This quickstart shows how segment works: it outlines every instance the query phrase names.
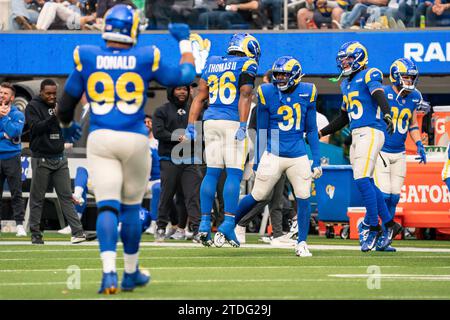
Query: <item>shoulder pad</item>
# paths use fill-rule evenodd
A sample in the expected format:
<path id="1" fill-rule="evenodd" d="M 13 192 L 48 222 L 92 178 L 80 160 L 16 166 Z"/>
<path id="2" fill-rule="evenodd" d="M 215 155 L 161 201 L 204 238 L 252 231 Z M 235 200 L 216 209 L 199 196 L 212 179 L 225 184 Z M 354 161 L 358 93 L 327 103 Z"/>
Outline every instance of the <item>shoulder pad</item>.
<path id="1" fill-rule="evenodd" d="M 258 95 L 258 99 L 262 105 L 266 105 L 266 102 L 274 87 L 272 84 L 263 84 L 259 86 L 257 90 Z"/>
<path id="2" fill-rule="evenodd" d="M 80 48 L 80 46 L 78 46 L 74 49 L 73 54 L 73 58 L 76 70 L 80 72 L 81 72 L 83 68 L 80 52 L 81 50 L 81 53 L 83 48 Z"/>
<path id="3" fill-rule="evenodd" d="M 375 68 L 371 68 L 369 69 L 368 69 L 365 75 L 365 83 L 369 83 L 371 81 L 378 81 L 382 82 L 383 78 L 383 74 L 382 73 L 379 69 Z"/>
<path id="4" fill-rule="evenodd" d="M 256 77 L 258 65 L 256 61 L 254 59 L 248 58 L 244 63 L 241 71 L 249 74 Z"/>
<path id="5" fill-rule="evenodd" d="M 151 54 L 152 60 L 151 58 L 152 64 L 152 72 L 156 72 L 159 69 L 160 65 L 160 59 L 161 57 L 159 48 L 156 46 L 152 46 L 151 49 Z"/>

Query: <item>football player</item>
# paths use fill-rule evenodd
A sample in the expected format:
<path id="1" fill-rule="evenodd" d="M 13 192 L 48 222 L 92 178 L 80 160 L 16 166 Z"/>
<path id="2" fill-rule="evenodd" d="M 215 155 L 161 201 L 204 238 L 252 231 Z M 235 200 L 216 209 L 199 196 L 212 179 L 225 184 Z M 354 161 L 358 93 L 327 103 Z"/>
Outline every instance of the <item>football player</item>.
<path id="1" fill-rule="evenodd" d="M 366 252 L 371 250 L 375 247 L 381 229 L 378 222 L 379 214 L 385 227 L 386 238 L 381 248 L 386 248 L 394 236 L 403 228 L 392 220 L 381 192 L 375 185 L 373 178 L 376 160 L 384 142 L 384 131 L 391 135 L 393 131 L 393 123 L 389 104 L 384 94 L 382 83 L 382 74 L 380 70 L 375 68 L 368 68 L 368 53 L 365 47 L 359 42 L 354 41 L 343 44 L 340 48 L 336 58 L 338 67 L 341 71 L 340 77 L 345 77 L 340 86 L 343 96 L 343 103 L 340 115 L 327 126 L 318 132 L 321 137 L 335 132 L 349 123 L 352 134 L 352 144 L 350 148 L 350 158 L 353 170 L 353 175 L 357 186 L 361 194 L 366 210 L 365 220 L 359 226 L 361 246 L 361 251 Z"/>
<path id="2" fill-rule="evenodd" d="M 426 153 L 422 143 L 417 118 L 417 110 L 421 108 L 423 101 L 421 93 L 416 88 L 419 74 L 418 69 L 414 62 L 409 59 L 403 58 L 395 60 L 390 69 L 390 80 L 392 85 L 383 86 L 384 91 L 390 105 L 393 123 L 393 135 L 385 134 L 385 141 L 377 159 L 375 173 L 375 182 L 383 194 L 392 219 L 394 217 L 396 208 L 400 198 L 400 192 L 403 185 L 406 174 L 406 166 L 405 143 L 408 132 L 413 140 L 416 144 L 419 157 L 421 163 L 426 163 Z M 389 246 L 384 249 L 380 246 L 385 240 L 383 235 L 377 242 L 376 251 L 395 251 L 395 248 Z"/>
<path id="3" fill-rule="evenodd" d="M 320 177 L 322 173 L 320 163 L 319 140 L 316 119 L 316 105 L 317 93 L 315 85 L 311 83 L 300 82 L 302 75 L 302 69 L 298 60 L 291 56 L 282 56 L 275 61 L 272 68 L 272 83 L 262 84 L 258 89 L 257 120 L 257 162 L 258 166 L 252 192 L 241 200 L 238 210 L 237 219 L 245 215 L 258 202 L 266 199 L 284 172 L 292 185 L 297 203 L 298 238 L 295 251 L 297 256 L 304 257 L 312 256 L 308 249 L 306 242 L 311 212 L 309 200 L 312 178 L 316 179 Z M 312 150 L 313 161 L 312 166 L 307 155 L 304 133 Z M 265 141 L 268 147 L 264 148 Z"/>
<path id="4" fill-rule="evenodd" d="M 226 241 L 237 248 L 240 244 L 235 235 L 235 215 L 239 200 L 240 185 L 247 153 L 247 120 L 251 103 L 253 90 L 260 54 L 260 46 L 256 38 L 249 34 L 240 33 L 232 36 L 225 56 L 213 56 L 209 58 L 199 81 L 198 94 L 194 99 L 189 113 L 189 123 L 186 129 L 186 137 L 195 139 L 196 131 L 194 124 L 198 118 L 205 100 L 209 98 L 209 107 L 204 113 L 204 134 L 207 171 L 202 183 L 200 193 L 200 201 L 202 217 L 199 228 L 199 236 L 204 246 L 211 246 L 211 211 L 216 191 L 217 183 L 223 169 L 225 168 L 227 175 L 224 187 L 224 205 L 225 217 L 214 238 L 214 244 L 220 248 Z"/>
<path id="5" fill-rule="evenodd" d="M 138 253 L 141 234 L 141 224 L 139 220 L 140 205 L 147 188 L 151 164 L 149 149 L 148 131 L 144 124 L 144 110 L 148 85 L 151 80 L 155 80 L 164 86 L 190 85 L 195 76 L 194 60 L 189 36 L 190 32 L 186 24 L 171 24 L 168 30 L 179 43 L 181 54 L 180 65 L 174 66 L 169 63 L 155 46 L 136 46 L 139 30 L 139 14 L 129 5 L 116 5 L 107 12 L 104 18 L 104 29 L 102 35 L 107 44 L 99 46 L 79 46 L 75 48 L 73 56 L 76 67 L 67 80 L 58 112 L 63 134 L 68 141 L 80 137 L 80 125 L 73 121 L 75 107 L 84 91 L 90 106 L 90 131 L 87 142 L 87 153 L 88 167 L 92 180 L 98 211 L 97 225 L 96 229 L 100 247 L 100 254 L 103 265 L 103 276 L 99 293 L 112 294 L 118 292 L 118 279 L 116 269 L 116 251 L 118 236 L 117 226 L 119 213 L 123 216 L 120 234 L 124 247 L 124 272 L 120 288 L 126 292 L 149 283 L 150 277 L 141 272 L 138 267 Z"/>
<path id="6" fill-rule="evenodd" d="M 444 167 L 442 173 L 442 178 L 443 180 L 446 184 L 449 190 L 450 190 L 450 142 L 447 148 L 447 150 L 446 156 L 447 156 L 446 162 L 444 163 Z"/>

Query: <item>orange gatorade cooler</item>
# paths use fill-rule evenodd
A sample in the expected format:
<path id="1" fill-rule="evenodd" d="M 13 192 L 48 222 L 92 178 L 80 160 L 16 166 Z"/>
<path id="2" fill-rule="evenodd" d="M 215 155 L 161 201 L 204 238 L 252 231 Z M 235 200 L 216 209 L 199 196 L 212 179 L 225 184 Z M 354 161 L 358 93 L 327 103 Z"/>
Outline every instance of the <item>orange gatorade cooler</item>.
<path id="1" fill-rule="evenodd" d="M 434 112 L 432 120 L 433 120 L 435 132 L 435 136 L 434 145 L 437 146 L 447 146 L 450 141 L 450 106 L 437 106 L 433 108 Z"/>

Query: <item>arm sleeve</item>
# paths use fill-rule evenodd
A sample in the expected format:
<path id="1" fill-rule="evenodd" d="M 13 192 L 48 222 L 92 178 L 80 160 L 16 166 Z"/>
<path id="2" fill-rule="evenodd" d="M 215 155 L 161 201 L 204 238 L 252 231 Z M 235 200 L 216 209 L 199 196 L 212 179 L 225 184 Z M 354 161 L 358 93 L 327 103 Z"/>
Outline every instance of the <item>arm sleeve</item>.
<path id="1" fill-rule="evenodd" d="M 342 109 L 341 110 L 341 114 L 340 112 L 339 116 L 332 120 L 330 124 L 329 124 L 324 128 L 321 131 L 322 136 L 325 136 L 333 133 L 341 129 L 350 122 L 349 121 L 349 120 L 347 112 Z"/>
<path id="2" fill-rule="evenodd" d="M 153 128 L 152 126 L 153 133 L 156 139 L 161 141 L 168 142 L 172 142 L 172 138 L 171 140 L 172 135 L 170 131 L 165 128 L 165 118 L 168 118 L 167 117 L 162 111 L 160 106 L 155 112 L 153 116 Z"/>
<path id="3" fill-rule="evenodd" d="M 36 113 L 35 107 L 29 104 L 26 108 L 25 110 L 25 114 L 26 122 L 28 125 L 30 129 L 30 131 L 32 135 L 41 135 L 45 134 L 49 131 L 50 125 L 53 122 L 57 124 L 59 122 L 54 114 L 50 117 L 46 119 L 42 120 L 37 112 Z"/>
<path id="4" fill-rule="evenodd" d="M 152 70 L 154 73 L 154 77 L 157 82 L 164 86 L 169 87 L 174 87 L 183 85 L 187 85 L 191 84 L 195 77 L 196 73 L 195 68 L 192 64 L 188 63 L 184 63 L 174 66 L 167 62 L 162 59 L 159 49 L 156 47 L 154 47 L 153 54 Z"/>
<path id="5" fill-rule="evenodd" d="M 320 144 L 319 140 L 317 124 L 316 115 L 316 104 L 317 92 L 314 84 L 313 86 L 310 103 L 306 113 L 306 121 L 305 125 L 306 131 L 306 137 L 310 146 L 312 154 L 313 162 L 316 163 L 320 163 Z"/>
<path id="6" fill-rule="evenodd" d="M 23 113 L 17 110 L 12 115 L 12 116 L 7 118 L 3 125 L 5 133 L 11 138 L 16 138 L 20 136 L 21 136 L 24 125 L 25 119 Z"/>
<path id="7" fill-rule="evenodd" d="M 74 69 L 66 82 L 64 89 L 63 95 L 58 104 L 58 117 L 62 123 L 69 123 L 73 120 L 74 116 L 74 112 L 77 104 L 81 97 L 84 91 L 82 74 L 81 73 L 83 66 L 80 56 L 80 51 L 79 47 L 76 47 L 73 54 L 74 64 Z"/>
<path id="8" fill-rule="evenodd" d="M 260 85 L 258 89 L 258 103 L 256 107 L 256 144 L 255 148 L 256 152 L 256 159 L 255 164 L 259 163 L 260 160 L 265 149 L 266 149 L 269 125 L 269 113 L 264 96 Z M 266 130 L 264 135 L 264 131 L 261 130 Z"/>
<path id="9" fill-rule="evenodd" d="M 390 114 L 390 107 L 387 99 L 385 95 L 383 90 L 378 90 L 372 93 L 372 96 L 375 100 L 377 104 L 380 108 L 383 114 Z"/>

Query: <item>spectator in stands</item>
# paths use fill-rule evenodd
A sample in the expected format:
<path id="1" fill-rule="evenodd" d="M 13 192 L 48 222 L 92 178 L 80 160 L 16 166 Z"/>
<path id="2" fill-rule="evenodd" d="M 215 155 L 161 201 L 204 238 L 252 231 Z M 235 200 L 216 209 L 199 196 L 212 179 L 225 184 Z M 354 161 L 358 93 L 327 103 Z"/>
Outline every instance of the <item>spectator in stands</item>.
<path id="1" fill-rule="evenodd" d="M 169 102 L 156 109 L 153 116 L 153 129 L 154 137 L 159 140 L 158 152 L 160 159 L 161 193 L 158 212 L 157 229 L 155 236 L 155 241 L 163 241 L 165 237 L 165 229 L 169 221 L 173 198 L 177 190 L 181 188 L 185 206 L 194 234 L 197 235 L 200 218 L 200 204 L 199 197 L 202 178 L 199 167 L 193 163 L 194 141 L 185 141 L 184 130 L 188 123 L 188 118 L 190 106 L 188 103 L 190 88 L 189 86 L 181 86 L 174 88 L 167 88 L 167 95 Z M 183 218 L 178 220 L 178 233 L 180 237 L 184 237 L 184 230 L 186 226 L 186 219 Z M 178 143 L 183 143 L 185 148 Z"/>
<path id="2" fill-rule="evenodd" d="M 3 194 L 3 187 L 6 178 L 11 195 L 11 204 L 13 212 L 13 216 L 16 223 L 17 231 L 16 236 L 27 236 L 23 226 L 24 216 L 24 204 L 22 196 L 22 178 L 21 151 L 21 136 L 25 121 L 24 115 L 13 103 L 15 96 L 15 88 L 9 83 L 5 82 L 0 84 L 0 204 Z"/>
<path id="3" fill-rule="evenodd" d="M 252 11 L 258 10 L 259 6 L 259 1 L 255 0 L 217 0 L 218 9 L 200 14 L 199 21 L 200 25 L 208 29 L 232 29 L 247 28 L 251 27 L 252 21 Z"/>
<path id="4" fill-rule="evenodd" d="M 45 0 L 36 0 L 36 2 L 33 0 L 11 0 L 10 30 L 35 30 L 36 26 L 35 25 L 38 19 L 39 13 L 35 4 L 34 3 L 44 4 Z"/>
<path id="5" fill-rule="evenodd" d="M 435 0 L 433 5 L 428 7 L 426 11 L 426 26 L 437 27 L 450 26 L 450 0 Z"/>
<path id="6" fill-rule="evenodd" d="M 93 14 L 88 16 L 81 16 L 80 6 L 78 0 L 69 0 L 61 3 L 55 2 L 46 2 L 43 7 L 39 15 L 36 25 L 38 30 L 48 30 L 51 26 L 55 29 L 79 30 L 84 28 L 87 23 L 95 21 L 97 15 Z"/>
<path id="7" fill-rule="evenodd" d="M 420 27 L 420 16 L 425 16 L 427 8 L 433 5 L 434 0 L 430 1 L 426 1 L 420 0 L 419 5 L 415 7 L 417 0 L 403 0 L 399 3 L 399 7 L 397 13 L 397 18 L 402 21 L 408 27 Z"/>
<path id="8" fill-rule="evenodd" d="M 283 29 L 283 25 L 281 24 L 282 12 L 284 0 L 262 0 L 261 5 L 263 12 L 267 11 L 269 13 L 268 15 L 271 19 L 272 20 L 273 30 L 281 30 Z M 267 24 L 263 29 L 267 29 Z"/>
<path id="9" fill-rule="evenodd" d="M 322 28 L 331 26 L 333 28 L 339 28 L 339 22 L 343 13 L 345 8 L 348 6 L 348 2 L 344 0 L 333 1 L 321 0 L 306 0 L 306 7 L 299 10 L 297 14 L 297 18 L 298 28 L 301 29 L 318 28 L 318 27 Z"/>
<path id="10" fill-rule="evenodd" d="M 53 80 L 46 79 L 41 82 L 39 95 L 34 97 L 29 103 L 26 108 L 25 114 L 26 122 L 30 129 L 30 147 L 32 154 L 32 177 L 30 195 L 30 222 L 31 240 L 33 244 L 44 244 L 40 226 L 42 213 L 46 192 L 50 182 L 52 182 L 56 192 L 63 213 L 72 231 L 72 236 L 71 240 L 73 244 L 85 241 L 86 239 L 81 223 L 73 205 L 72 200 L 71 182 L 69 172 L 68 161 L 64 153 L 64 142 L 58 120 L 55 114 L 57 106 L 56 104 L 57 86 Z"/>
<path id="11" fill-rule="evenodd" d="M 376 7 L 386 7 L 389 1 L 390 0 L 357 0 L 352 3 L 355 3 L 351 11 L 345 12 L 341 15 L 340 23 L 343 29 L 349 28 L 359 21 L 361 16 L 365 16 L 369 13 L 370 16 L 370 9 L 368 13 L 368 8 L 372 6 L 372 11 Z"/>

